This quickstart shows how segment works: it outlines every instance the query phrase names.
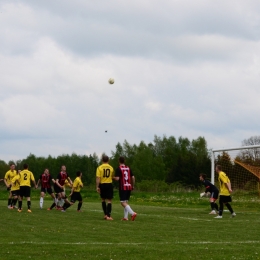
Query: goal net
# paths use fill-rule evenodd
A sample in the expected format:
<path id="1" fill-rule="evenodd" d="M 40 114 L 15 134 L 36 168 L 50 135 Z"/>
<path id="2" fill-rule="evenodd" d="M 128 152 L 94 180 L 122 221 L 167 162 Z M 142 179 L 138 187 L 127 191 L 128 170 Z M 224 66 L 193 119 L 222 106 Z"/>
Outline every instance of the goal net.
<path id="1" fill-rule="evenodd" d="M 246 146 L 238 148 L 230 148 L 224 149 L 212 150 L 212 158 L 211 181 L 218 186 L 217 174 L 215 172 L 215 165 L 221 165 L 223 170 L 228 176 L 231 182 L 233 191 L 238 191 L 238 190 L 256 193 L 260 194 L 260 145 L 256 145 L 252 146 Z"/>

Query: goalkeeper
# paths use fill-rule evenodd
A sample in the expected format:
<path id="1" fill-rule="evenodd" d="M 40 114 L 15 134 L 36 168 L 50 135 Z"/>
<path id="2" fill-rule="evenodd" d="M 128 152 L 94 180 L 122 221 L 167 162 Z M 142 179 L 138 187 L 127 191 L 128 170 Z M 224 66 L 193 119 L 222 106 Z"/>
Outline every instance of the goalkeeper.
<path id="1" fill-rule="evenodd" d="M 205 196 L 209 191 L 210 195 L 210 199 L 211 211 L 209 214 L 217 214 L 218 210 L 218 204 L 217 206 L 216 201 L 218 198 L 219 192 L 218 188 L 214 185 L 208 180 L 206 180 L 206 175 L 204 174 L 200 174 L 199 178 L 202 182 L 206 189 L 205 188 L 205 192 L 201 193 L 200 196 L 201 197 Z"/>

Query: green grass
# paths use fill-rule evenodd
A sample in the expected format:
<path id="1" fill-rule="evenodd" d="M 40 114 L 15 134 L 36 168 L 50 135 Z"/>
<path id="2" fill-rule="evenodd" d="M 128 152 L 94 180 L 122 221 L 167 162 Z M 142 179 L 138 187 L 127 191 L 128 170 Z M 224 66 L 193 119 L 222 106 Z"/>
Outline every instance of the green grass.
<path id="1" fill-rule="evenodd" d="M 117 196 L 114 201 L 112 215 L 115 221 L 106 221 L 102 219 L 103 215 L 100 203 L 96 193 L 89 191 L 84 191 L 83 213 L 78 213 L 75 205 L 68 209 L 66 214 L 56 210 L 46 211 L 51 202 L 48 198 L 44 202 L 44 209 L 40 211 L 38 197 L 39 191 L 33 191 L 32 213 L 26 213 L 26 200 L 23 201 L 23 212 L 19 213 L 15 210 L 7 210 L 7 191 L 0 191 L 0 215 L 1 219 L 0 232 L 0 259 L 93 259 L 161 259 L 241 259 L 260 259 L 260 214 L 259 199 L 253 196 L 241 194 L 233 197 L 234 201 L 232 205 L 237 214 L 236 218 L 231 219 L 229 212 L 224 212 L 223 219 L 214 219 L 214 216 L 208 214 L 210 209 L 207 199 L 200 199 L 197 193 L 164 194 L 134 193 L 130 205 L 138 214 L 136 221 L 122 222 L 123 209 L 120 205 Z"/>

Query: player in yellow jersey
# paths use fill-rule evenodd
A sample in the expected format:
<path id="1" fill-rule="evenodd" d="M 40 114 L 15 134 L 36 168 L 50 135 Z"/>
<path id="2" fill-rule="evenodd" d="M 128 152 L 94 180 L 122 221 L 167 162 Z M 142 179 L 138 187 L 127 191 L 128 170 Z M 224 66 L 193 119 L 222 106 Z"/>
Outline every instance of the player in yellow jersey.
<path id="1" fill-rule="evenodd" d="M 67 208 L 74 204 L 77 201 L 79 201 L 77 211 L 80 212 L 81 212 L 82 201 L 82 197 L 80 193 L 80 191 L 83 186 L 82 179 L 81 181 L 82 176 L 82 172 L 78 171 L 76 174 L 77 177 L 76 178 L 73 183 L 70 195 L 68 196 L 71 197 L 70 203 L 71 201 L 71 205 L 65 204 L 63 207 L 62 213 L 63 212 L 65 212 Z"/>
<path id="2" fill-rule="evenodd" d="M 231 183 L 227 175 L 222 170 L 221 164 L 216 166 L 216 171 L 218 174 L 219 185 L 220 189 L 219 204 L 220 204 L 219 211 L 219 215 L 216 217 L 214 218 L 222 218 L 222 216 L 224 205 L 227 207 L 231 214 L 231 217 L 235 217 L 236 215 L 236 214 L 233 210 L 229 202 L 232 202 L 232 198 L 231 198 L 230 194 L 232 191 L 231 187 Z"/>
<path id="3" fill-rule="evenodd" d="M 20 191 L 19 204 L 18 211 L 21 212 L 22 208 L 22 203 L 23 197 L 26 197 L 27 201 L 28 212 L 31 213 L 31 202 L 30 198 L 31 188 L 31 182 L 33 182 L 36 190 L 36 186 L 37 187 L 34 176 L 32 172 L 28 170 L 28 165 L 26 164 L 23 165 L 24 171 L 23 169 L 20 173 L 20 180 L 19 178 L 20 184 Z"/>
<path id="4" fill-rule="evenodd" d="M 12 202 L 12 208 L 18 208 L 16 207 L 16 203 L 18 199 L 18 198 L 20 195 L 20 181 L 19 183 L 20 176 L 20 172 L 22 171 L 18 170 L 17 173 L 11 181 L 11 187 L 12 199 L 13 197 Z"/>
<path id="5" fill-rule="evenodd" d="M 15 177 L 17 173 L 15 169 L 15 165 L 16 164 L 12 163 L 10 165 L 10 170 L 6 172 L 4 179 L 4 182 L 6 186 L 8 191 L 9 191 L 8 202 L 8 208 L 10 209 L 14 208 L 12 206 L 12 195 L 11 188 L 12 182 L 11 182 L 14 177 Z"/>
<path id="6" fill-rule="evenodd" d="M 109 160 L 109 156 L 103 155 L 102 160 L 102 165 L 99 166 L 96 171 L 96 189 L 99 194 L 100 192 L 100 196 L 102 201 L 102 207 L 104 214 L 104 219 L 109 220 L 113 220 L 111 216 L 112 208 L 113 190 L 113 186 L 112 182 L 114 175 L 114 171 L 113 167 L 108 164 Z M 107 199 L 107 204 L 106 202 Z"/>

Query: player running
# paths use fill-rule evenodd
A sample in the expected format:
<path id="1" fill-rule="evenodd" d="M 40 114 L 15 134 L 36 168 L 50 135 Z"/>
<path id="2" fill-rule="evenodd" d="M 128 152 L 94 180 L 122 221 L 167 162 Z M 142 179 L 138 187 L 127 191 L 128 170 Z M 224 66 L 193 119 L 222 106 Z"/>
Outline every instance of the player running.
<path id="1" fill-rule="evenodd" d="M 127 221 L 128 219 L 128 214 L 132 215 L 131 216 L 131 220 L 134 221 L 137 215 L 131 208 L 128 202 L 130 198 L 131 192 L 134 188 L 135 180 L 135 178 L 131 170 L 128 166 L 125 165 L 125 161 L 124 157 L 121 156 L 119 159 L 119 166 L 116 170 L 114 180 L 119 181 L 119 195 L 121 204 L 124 208 L 124 216 L 123 221 Z"/>
<path id="2" fill-rule="evenodd" d="M 44 171 L 44 173 L 40 175 L 39 179 L 37 183 L 37 188 L 41 182 L 40 206 L 40 209 L 44 208 L 43 207 L 44 198 L 46 193 L 48 192 L 48 193 L 53 199 L 53 204 L 50 206 L 52 207 L 47 209 L 49 210 L 56 206 L 56 200 L 55 195 L 52 190 L 51 186 L 51 182 L 55 183 L 55 179 L 51 176 L 48 169 L 46 168 Z"/>
<path id="3" fill-rule="evenodd" d="M 206 180 L 206 175 L 204 174 L 200 174 L 199 178 L 201 182 L 202 182 L 206 189 L 205 188 L 205 192 L 201 193 L 200 196 L 201 197 L 205 196 L 208 191 L 210 194 L 210 198 L 211 212 L 208 214 L 217 214 L 218 210 L 218 206 L 216 202 L 216 201 L 218 198 L 219 192 L 218 188 L 214 185 L 208 180 Z"/>
<path id="4" fill-rule="evenodd" d="M 71 197 L 71 205 L 67 204 L 64 205 L 62 211 L 63 212 L 65 212 L 67 208 L 74 204 L 77 201 L 79 201 L 77 211 L 80 212 L 81 212 L 82 201 L 82 197 L 80 193 L 80 191 L 83 186 L 82 179 L 81 181 L 82 176 L 82 172 L 78 171 L 76 174 L 77 177 L 76 178 L 73 183 L 70 195 L 68 196 Z"/>

